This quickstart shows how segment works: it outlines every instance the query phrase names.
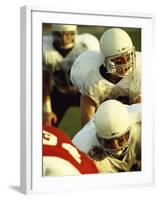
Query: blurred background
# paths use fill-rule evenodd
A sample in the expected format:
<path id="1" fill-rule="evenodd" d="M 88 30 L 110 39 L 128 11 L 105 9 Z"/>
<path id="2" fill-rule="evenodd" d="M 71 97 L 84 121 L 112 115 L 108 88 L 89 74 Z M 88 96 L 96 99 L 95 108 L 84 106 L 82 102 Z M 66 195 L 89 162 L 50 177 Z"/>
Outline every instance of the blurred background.
<path id="1" fill-rule="evenodd" d="M 79 107 L 70 107 L 65 114 L 63 119 L 59 125 L 58 128 L 62 130 L 69 135 L 70 139 L 71 138 L 81 129 L 80 116 L 80 111 Z M 78 28 L 78 34 L 86 33 L 90 33 L 97 37 L 98 39 L 99 40 L 104 31 L 105 31 L 110 28 L 112 28 L 113 27 L 103 26 L 93 26 L 79 25 Z M 117 28 L 121 28 L 127 32 L 131 38 L 134 45 L 136 49 L 136 51 L 142 51 L 141 46 L 141 29 L 139 28 L 115 27 Z M 47 23 L 43 23 L 43 35 L 47 35 L 51 34 L 51 24 Z"/>

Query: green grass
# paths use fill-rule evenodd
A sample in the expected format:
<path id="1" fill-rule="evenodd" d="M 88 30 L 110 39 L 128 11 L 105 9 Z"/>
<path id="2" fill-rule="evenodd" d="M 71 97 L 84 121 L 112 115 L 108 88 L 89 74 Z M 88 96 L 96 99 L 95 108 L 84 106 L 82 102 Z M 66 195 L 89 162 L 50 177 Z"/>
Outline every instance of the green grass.
<path id="1" fill-rule="evenodd" d="M 72 107 L 68 109 L 63 118 L 63 119 L 59 125 L 58 128 L 68 134 L 71 139 L 72 139 L 73 136 L 81 129 L 80 116 L 80 109 L 77 107 Z"/>

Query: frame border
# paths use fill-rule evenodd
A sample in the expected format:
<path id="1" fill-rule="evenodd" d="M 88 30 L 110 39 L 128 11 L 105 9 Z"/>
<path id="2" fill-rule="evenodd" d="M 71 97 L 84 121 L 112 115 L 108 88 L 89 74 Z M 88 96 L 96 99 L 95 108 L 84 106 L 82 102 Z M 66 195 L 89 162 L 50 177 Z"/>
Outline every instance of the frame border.
<path id="1" fill-rule="evenodd" d="M 32 96 L 33 98 L 32 89 L 32 44 L 32 25 L 33 27 L 32 20 L 32 12 L 48 12 L 70 14 L 89 15 L 106 16 L 110 16 L 130 18 L 135 18 L 148 19 L 152 20 L 152 29 L 154 21 L 154 15 L 149 13 L 139 13 L 118 12 L 102 11 L 104 10 L 97 11 L 91 10 L 93 11 L 84 10 L 80 11 L 75 9 L 73 12 L 69 11 L 69 12 L 64 9 L 51 8 L 32 6 L 25 6 L 21 8 L 21 21 L 20 23 L 21 27 L 20 42 L 21 46 L 20 47 L 21 51 L 20 59 L 21 57 L 20 63 L 21 67 L 20 76 L 20 93 L 21 91 L 20 98 L 21 98 L 20 105 L 21 110 L 20 117 L 21 115 L 20 128 L 21 135 L 20 138 L 20 151 L 21 149 L 20 156 L 20 191 L 24 194 L 37 192 L 36 191 L 33 186 L 33 179 L 32 181 L 33 176 L 32 172 L 33 168 L 32 155 L 32 150 L 33 145 L 32 136 Z M 152 171 L 152 176 L 150 185 L 154 182 L 154 175 Z M 152 163 L 153 165 L 153 158 Z"/>

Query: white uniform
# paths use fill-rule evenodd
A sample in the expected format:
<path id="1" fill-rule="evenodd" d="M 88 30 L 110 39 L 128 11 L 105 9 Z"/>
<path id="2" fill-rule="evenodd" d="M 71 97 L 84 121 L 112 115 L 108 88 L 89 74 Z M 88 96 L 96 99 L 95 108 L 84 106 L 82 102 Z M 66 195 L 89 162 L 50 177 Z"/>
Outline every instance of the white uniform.
<path id="1" fill-rule="evenodd" d="M 141 151 L 141 123 L 140 125 L 141 119 L 141 104 L 132 104 L 134 105 L 127 106 L 128 111 L 130 115 L 131 124 L 131 128 L 129 142 L 126 152 L 126 153 L 122 159 L 120 160 L 114 157 L 110 156 L 108 156 L 104 159 L 100 161 L 95 161 L 97 167 L 100 173 L 101 172 L 113 172 L 126 171 L 130 171 L 132 166 L 135 165 L 138 160 L 138 157 L 140 157 Z M 92 147 L 95 146 L 100 146 L 96 136 L 96 129 L 94 121 L 94 117 L 75 135 L 72 141 L 75 146 L 82 151 L 87 154 L 88 154 Z"/>
<path id="2" fill-rule="evenodd" d="M 140 92 L 141 84 L 141 54 L 140 52 L 136 52 L 136 67 L 134 71 L 129 72 L 129 74 L 122 79 L 116 84 L 114 84 L 102 77 L 99 70 L 100 66 L 104 63 L 104 58 L 99 51 L 86 51 L 81 54 L 76 60 L 73 65 L 71 71 L 71 80 L 75 86 L 79 88 L 80 92 L 84 95 L 89 96 L 95 103 L 97 107 L 105 100 L 108 99 L 116 99 L 120 96 L 125 96 L 129 97 L 129 102 L 132 103 L 135 97 L 140 96 L 141 90 Z"/>
<path id="3" fill-rule="evenodd" d="M 79 54 L 86 50 L 99 50 L 99 43 L 98 39 L 94 36 L 90 34 L 86 33 L 79 35 L 76 36 L 75 40 L 75 44 L 73 48 L 68 54 L 65 58 L 53 47 L 53 38 L 51 35 L 47 36 L 43 36 L 43 55 L 44 63 L 48 66 L 49 66 L 51 71 L 53 72 L 57 70 L 60 70 L 60 66 L 61 62 L 63 62 L 65 63 L 64 67 L 65 66 L 71 68 L 72 64 Z M 71 63 L 71 67 L 70 65 Z M 67 63 L 67 66 L 66 65 Z"/>
<path id="4" fill-rule="evenodd" d="M 75 41 L 73 47 L 68 49 L 60 49 L 59 52 L 55 49 L 53 43 L 54 41 L 52 36 L 43 36 L 43 68 L 44 72 L 48 72 L 50 80 L 51 94 L 50 93 L 51 99 L 51 106 L 58 119 L 55 125 L 57 126 L 60 122 L 61 121 L 66 110 L 73 106 L 78 106 L 79 108 L 80 102 L 80 94 L 78 88 L 77 88 L 71 83 L 70 78 L 70 71 L 73 63 L 79 54 L 88 49 L 93 50 L 99 49 L 99 43 L 98 39 L 94 36 L 90 34 L 86 33 L 83 34 L 75 36 Z M 46 81 L 45 87 L 46 85 L 46 91 L 47 89 L 48 84 Z M 52 108 L 48 109 L 46 110 L 52 110 L 50 109 Z M 61 106 L 58 105 L 60 104 Z"/>

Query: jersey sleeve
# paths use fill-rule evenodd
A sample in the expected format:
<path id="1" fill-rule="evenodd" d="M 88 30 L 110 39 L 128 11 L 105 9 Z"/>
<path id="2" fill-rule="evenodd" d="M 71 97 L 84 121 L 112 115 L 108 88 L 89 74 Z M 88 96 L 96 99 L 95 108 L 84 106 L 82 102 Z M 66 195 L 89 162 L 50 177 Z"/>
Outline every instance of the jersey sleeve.
<path id="1" fill-rule="evenodd" d="M 96 137 L 96 130 L 94 122 L 94 118 L 88 122 L 74 137 L 72 140 L 73 144 L 79 149 L 83 152 L 87 154 L 92 147 L 93 146 L 99 146 L 99 144 Z"/>

